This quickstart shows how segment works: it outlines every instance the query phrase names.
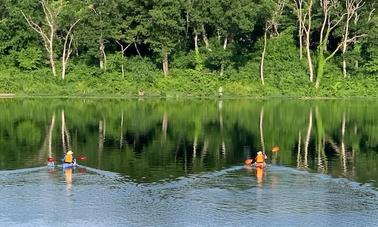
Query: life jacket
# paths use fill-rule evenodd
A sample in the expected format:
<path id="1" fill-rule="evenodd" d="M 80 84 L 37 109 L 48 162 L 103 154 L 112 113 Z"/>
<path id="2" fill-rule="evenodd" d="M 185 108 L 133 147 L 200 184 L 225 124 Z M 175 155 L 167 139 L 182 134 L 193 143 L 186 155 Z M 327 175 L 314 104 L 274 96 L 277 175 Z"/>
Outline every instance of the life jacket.
<path id="1" fill-rule="evenodd" d="M 72 163 L 73 161 L 73 155 L 71 154 L 66 154 L 64 161 L 66 163 Z"/>
<path id="2" fill-rule="evenodd" d="M 258 154 L 256 157 L 256 162 L 259 163 L 263 163 L 264 161 L 264 155 L 262 154 Z"/>

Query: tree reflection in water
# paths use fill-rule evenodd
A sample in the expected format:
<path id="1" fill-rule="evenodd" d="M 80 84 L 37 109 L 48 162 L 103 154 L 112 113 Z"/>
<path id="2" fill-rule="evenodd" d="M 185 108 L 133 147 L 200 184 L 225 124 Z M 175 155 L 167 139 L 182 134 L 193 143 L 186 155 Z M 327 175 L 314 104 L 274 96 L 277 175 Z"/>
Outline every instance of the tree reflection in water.
<path id="1" fill-rule="evenodd" d="M 287 100 L 169 100 L 145 99 L 141 102 L 137 100 L 43 99 L 9 99 L 0 101 L 1 112 L 0 119 L 0 169 L 17 169 L 45 165 L 48 157 L 53 156 L 59 160 L 66 150 L 72 147 L 87 157 L 84 164 L 94 168 L 121 173 L 138 182 L 154 182 L 181 177 L 189 174 L 217 170 L 240 164 L 261 149 L 266 152 L 272 164 L 291 166 L 338 176 L 344 176 L 360 182 L 378 182 L 378 171 L 375 167 L 377 162 L 378 132 L 378 102 L 373 101 L 333 100 Z M 270 149 L 278 144 L 281 152 L 273 153 Z M 61 118 L 55 116 L 56 112 L 61 112 Z"/>

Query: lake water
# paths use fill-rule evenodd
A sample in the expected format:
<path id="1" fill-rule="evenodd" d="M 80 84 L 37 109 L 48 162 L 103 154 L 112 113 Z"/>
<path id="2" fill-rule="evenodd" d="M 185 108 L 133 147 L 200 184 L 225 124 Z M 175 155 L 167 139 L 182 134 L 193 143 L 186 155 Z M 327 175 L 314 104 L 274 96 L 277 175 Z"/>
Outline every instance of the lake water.
<path id="1" fill-rule="evenodd" d="M 25 226 L 255 226 L 303 226 L 307 225 L 330 226 L 377 226 L 378 209 L 378 100 L 286 100 L 278 99 L 266 100 L 246 99 L 242 100 L 148 99 L 61 99 L 39 98 L 35 99 L 0 99 L 0 204 L 2 208 L 0 215 L 0 225 Z M 254 156 L 260 149 L 268 155 L 268 166 L 264 172 L 244 166 L 244 160 Z M 59 165 L 64 154 L 69 149 L 73 150 L 80 166 L 74 169 L 64 170 Z M 47 166 L 49 156 L 57 161 L 55 167 Z M 272 147 L 279 147 L 279 152 L 272 152 Z"/>

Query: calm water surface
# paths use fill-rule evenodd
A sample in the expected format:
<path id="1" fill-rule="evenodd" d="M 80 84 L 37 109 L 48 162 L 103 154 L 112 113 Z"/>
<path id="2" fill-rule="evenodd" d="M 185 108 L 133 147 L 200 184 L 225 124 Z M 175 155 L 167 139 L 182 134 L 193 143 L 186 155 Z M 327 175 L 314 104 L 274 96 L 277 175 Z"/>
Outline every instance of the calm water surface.
<path id="1" fill-rule="evenodd" d="M 1 225 L 42 226 L 107 226 L 111 224 L 117 226 L 298 226 L 310 225 L 376 226 L 378 213 L 378 100 L 332 100 L 320 101 L 298 100 L 169 100 L 147 99 L 143 100 L 81 99 L 0 99 L 0 204 L 2 208 L 0 219 Z M 73 149 L 80 166 L 72 170 L 63 171 L 57 160 L 55 167 L 47 167 L 48 156 L 59 160 L 68 149 Z M 244 160 L 255 155 L 259 149 L 267 153 L 269 166 L 263 173 L 243 166 Z M 280 152 L 271 152 L 274 146 L 280 146 Z"/>

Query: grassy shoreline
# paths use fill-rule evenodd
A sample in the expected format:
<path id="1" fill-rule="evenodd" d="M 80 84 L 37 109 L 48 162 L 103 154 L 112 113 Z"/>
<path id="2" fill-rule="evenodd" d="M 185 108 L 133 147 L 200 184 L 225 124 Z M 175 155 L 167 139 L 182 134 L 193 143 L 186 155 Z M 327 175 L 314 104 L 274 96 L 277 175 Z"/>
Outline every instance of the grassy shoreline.
<path id="1" fill-rule="evenodd" d="M 248 100 L 246 99 L 255 100 L 270 100 L 274 99 L 297 100 L 342 100 L 346 99 L 351 100 L 355 99 L 357 100 L 361 99 L 368 100 L 378 100 L 378 96 L 358 96 L 330 97 L 310 96 L 306 97 L 300 96 L 225 96 L 221 97 L 215 96 L 170 96 L 151 96 L 147 95 L 143 96 L 133 95 L 114 95 L 110 94 L 94 95 L 52 95 L 46 94 L 42 95 L 38 94 L 27 95 L 23 94 L 0 94 L 0 99 L 11 98 L 17 99 L 22 98 L 29 99 L 42 99 L 46 98 L 51 99 L 136 99 L 140 100 L 145 99 L 197 99 L 220 100 L 241 100 L 239 99 Z"/>
<path id="2" fill-rule="evenodd" d="M 339 76 L 328 76 L 324 78 L 319 89 L 315 88 L 314 84 L 307 81 L 305 77 L 293 77 L 287 78 L 268 75 L 263 86 L 257 76 L 246 75 L 234 73 L 225 78 L 221 78 L 215 73 L 175 69 L 169 76 L 164 78 L 158 71 L 147 80 L 137 80 L 135 75 L 130 74 L 123 77 L 117 73 L 104 73 L 96 76 L 85 73 L 79 73 L 71 72 L 64 81 L 59 78 L 55 78 L 48 74 L 47 68 L 28 73 L 20 71 L 0 71 L 0 97 L 71 97 L 90 98 L 94 97 L 111 98 L 141 98 L 137 93 L 141 90 L 145 91 L 143 97 L 156 98 L 218 98 L 218 88 L 223 87 L 223 99 L 289 98 L 300 99 L 328 99 L 351 98 L 378 98 L 378 79 L 374 77 L 367 77 L 355 76 L 346 79 Z"/>

